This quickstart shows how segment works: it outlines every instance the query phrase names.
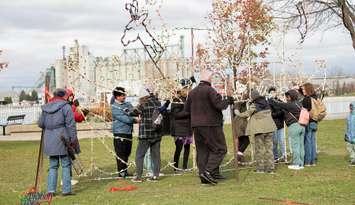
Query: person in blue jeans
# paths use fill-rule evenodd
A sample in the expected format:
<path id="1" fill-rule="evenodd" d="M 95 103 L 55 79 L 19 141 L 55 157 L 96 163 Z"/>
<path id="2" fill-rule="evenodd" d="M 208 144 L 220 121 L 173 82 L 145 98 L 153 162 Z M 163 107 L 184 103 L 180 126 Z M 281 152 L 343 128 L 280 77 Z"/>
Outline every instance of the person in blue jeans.
<path id="1" fill-rule="evenodd" d="M 355 166 L 355 102 L 352 102 L 349 107 L 350 111 L 350 112 L 347 118 L 347 124 L 345 136 L 344 140 L 345 140 L 348 152 L 349 152 L 350 158 L 349 162 L 350 162 L 349 166 Z"/>
<path id="2" fill-rule="evenodd" d="M 271 114 L 277 128 L 273 134 L 273 151 L 274 159 L 275 163 L 281 162 L 285 162 L 286 158 L 285 138 L 284 135 L 284 126 L 285 114 L 283 110 L 278 106 L 275 104 L 270 103 L 271 110 L 272 112 Z M 283 102 L 281 100 L 277 98 L 277 94 L 276 89 L 275 87 L 270 87 L 268 91 L 269 95 L 268 100 L 274 100 L 279 102 Z"/>
<path id="3" fill-rule="evenodd" d="M 301 109 L 298 100 L 298 91 L 291 89 L 285 93 L 286 98 L 287 102 L 285 103 L 279 102 L 274 100 L 270 100 L 270 103 L 274 106 L 279 106 L 285 113 L 285 122 L 288 127 L 288 135 L 290 139 L 290 143 L 292 150 L 292 164 L 288 166 L 289 169 L 296 170 L 300 170 L 304 169 L 304 141 L 305 127 L 297 122 L 299 118 Z"/>
<path id="4" fill-rule="evenodd" d="M 304 141 L 305 153 L 304 160 L 305 166 L 315 166 L 316 164 L 316 159 L 317 155 L 316 150 L 316 133 L 318 125 L 317 121 L 316 121 L 312 119 L 311 118 L 309 123 L 305 128 L 305 136 Z M 309 111 L 311 111 L 312 107 L 312 98 L 317 99 L 313 85 L 310 83 L 305 83 L 302 87 L 302 93 L 304 97 L 301 105 Z"/>
<path id="5" fill-rule="evenodd" d="M 76 125 L 71 107 L 68 102 L 64 98 L 67 92 L 63 89 L 57 89 L 53 92 L 54 96 L 50 101 L 50 102 L 42 106 L 42 113 L 38 122 L 38 126 L 43 129 L 44 152 L 49 158 L 49 168 L 47 186 L 47 192 L 54 195 L 56 194 L 58 171 L 59 166 L 62 165 L 62 179 L 63 183 L 62 188 L 62 192 L 63 196 L 72 195 L 71 176 L 70 172 L 72 167 L 71 159 L 68 154 L 69 154 L 63 140 L 71 144 L 77 154 L 81 151 L 77 137 Z"/>

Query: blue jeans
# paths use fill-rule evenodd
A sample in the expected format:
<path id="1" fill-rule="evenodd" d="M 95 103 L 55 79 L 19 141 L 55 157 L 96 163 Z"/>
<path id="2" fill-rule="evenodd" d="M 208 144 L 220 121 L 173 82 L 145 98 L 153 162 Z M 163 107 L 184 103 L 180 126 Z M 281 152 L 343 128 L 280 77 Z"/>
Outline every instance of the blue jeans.
<path id="1" fill-rule="evenodd" d="M 288 134 L 291 142 L 292 152 L 293 150 L 292 157 L 292 164 L 295 165 L 304 166 L 304 143 L 305 127 L 301 126 L 300 124 L 296 122 L 288 126 Z"/>
<path id="2" fill-rule="evenodd" d="M 153 172 L 153 164 L 152 162 L 150 149 L 149 147 L 145 155 L 144 160 L 144 167 L 146 168 L 147 172 L 148 173 L 152 174 Z"/>
<path id="3" fill-rule="evenodd" d="M 278 159 L 286 156 L 285 152 L 286 154 L 285 146 L 284 129 L 285 128 L 283 128 L 276 130 L 273 134 L 273 151 L 274 159 Z"/>
<path id="4" fill-rule="evenodd" d="M 315 122 L 310 122 L 307 126 L 305 132 L 304 146 L 305 148 L 305 155 L 304 162 L 306 165 L 315 164 L 316 154 L 316 137 L 315 137 L 317 129 L 317 123 Z"/>
<path id="5" fill-rule="evenodd" d="M 69 193 L 72 191 L 71 182 L 71 173 L 70 175 L 71 169 L 71 159 L 66 155 L 63 155 L 59 156 L 50 156 L 49 159 L 49 168 L 47 185 L 47 189 L 48 193 L 54 193 L 56 192 L 58 173 L 59 164 L 59 160 L 61 161 L 62 171 L 62 180 L 63 184 L 62 189 L 62 193 Z"/>

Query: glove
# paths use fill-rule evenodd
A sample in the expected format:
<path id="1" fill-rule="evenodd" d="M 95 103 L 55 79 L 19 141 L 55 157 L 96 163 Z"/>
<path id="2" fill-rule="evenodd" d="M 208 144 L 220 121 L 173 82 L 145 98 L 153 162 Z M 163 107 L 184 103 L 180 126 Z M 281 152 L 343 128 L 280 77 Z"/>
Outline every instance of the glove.
<path id="1" fill-rule="evenodd" d="M 168 100 L 164 103 L 164 107 L 166 107 L 167 108 L 170 104 L 170 100 Z"/>
<path id="2" fill-rule="evenodd" d="M 89 109 L 85 108 L 83 108 L 82 111 L 85 117 L 86 116 L 87 116 L 89 112 Z"/>
<path id="3" fill-rule="evenodd" d="M 230 96 L 227 96 L 227 101 L 229 105 L 233 105 L 234 103 L 234 98 Z"/>
<path id="4" fill-rule="evenodd" d="M 196 80 L 194 76 L 192 76 L 191 75 L 190 80 L 192 83 L 196 83 Z"/>

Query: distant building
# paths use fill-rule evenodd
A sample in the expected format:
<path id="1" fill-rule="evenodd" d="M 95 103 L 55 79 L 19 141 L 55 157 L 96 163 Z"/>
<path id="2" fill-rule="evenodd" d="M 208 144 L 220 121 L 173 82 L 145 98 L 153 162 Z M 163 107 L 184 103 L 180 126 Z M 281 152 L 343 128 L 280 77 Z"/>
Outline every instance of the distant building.
<path id="1" fill-rule="evenodd" d="M 129 95 L 134 96 L 139 94 L 140 87 L 147 81 L 152 82 L 162 78 L 152 61 L 148 59 L 144 49 L 126 49 L 121 56 L 113 55 L 109 57 L 96 57 L 91 54 L 87 46 L 80 46 L 76 40 L 75 45 L 69 49 L 68 55 L 66 55 L 63 48 L 63 57 L 54 63 L 56 87 L 70 87 L 74 88 L 76 96 L 83 99 L 87 102 L 93 102 L 99 100 L 102 93 L 111 93 L 113 88 L 117 86 L 122 86 L 126 88 Z M 180 49 L 171 50 L 168 51 L 169 55 L 164 55 L 158 63 L 158 65 L 166 78 L 175 79 L 187 78 L 191 76 L 190 66 L 188 60 L 182 57 Z"/>

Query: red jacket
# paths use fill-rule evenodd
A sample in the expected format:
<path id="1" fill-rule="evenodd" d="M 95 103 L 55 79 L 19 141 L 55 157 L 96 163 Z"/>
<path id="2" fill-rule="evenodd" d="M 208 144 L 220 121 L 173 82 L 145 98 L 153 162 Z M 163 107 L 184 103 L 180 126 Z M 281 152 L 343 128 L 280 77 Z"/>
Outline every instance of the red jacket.
<path id="1" fill-rule="evenodd" d="M 73 103 L 72 108 L 72 109 L 74 116 L 75 121 L 79 123 L 85 120 L 85 117 L 83 113 L 78 109 L 77 108 Z"/>

